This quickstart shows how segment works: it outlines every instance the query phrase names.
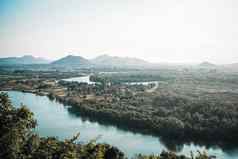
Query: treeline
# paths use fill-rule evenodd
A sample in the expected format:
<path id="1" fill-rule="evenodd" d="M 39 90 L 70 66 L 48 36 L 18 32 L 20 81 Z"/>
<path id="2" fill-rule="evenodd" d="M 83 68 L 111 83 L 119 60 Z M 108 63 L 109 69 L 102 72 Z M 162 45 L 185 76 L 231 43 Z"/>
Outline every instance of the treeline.
<path id="1" fill-rule="evenodd" d="M 109 82 L 113 84 L 121 84 L 131 82 L 140 82 L 157 81 L 172 81 L 176 78 L 172 76 L 170 76 L 164 73 L 152 74 L 144 72 L 138 72 L 134 73 L 130 72 L 131 73 L 124 73 L 110 74 L 106 74 L 94 75 L 90 76 L 90 80 L 95 82 L 99 82 L 104 84 L 105 83 Z"/>
<path id="2" fill-rule="evenodd" d="M 218 72 L 212 73 L 191 71 L 185 72 L 175 72 L 176 81 L 173 81 L 173 75 L 168 75 L 163 71 L 152 74 L 151 72 L 131 73 L 109 74 L 94 76 L 92 76 L 92 80 L 97 81 L 112 81 L 115 83 L 134 81 L 155 80 L 159 81 L 162 80 L 166 81 L 166 77 L 171 80 L 166 86 L 162 85 L 152 94 L 147 94 L 145 93 L 125 96 L 121 94 L 117 95 L 118 102 L 107 104 L 103 103 L 103 105 L 99 103 L 90 106 L 89 110 L 86 102 L 78 106 L 83 110 L 89 114 L 97 115 L 106 120 L 123 124 L 136 129 L 139 129 L 167 137 L 172 137 L 182 139 L 186 139 L 190 138 L 194 140 L 221 141 L 231 143 L 231 142 L 238 143 L 238 97 L 237 93 L 234 93 L 236 88 L 229 79 L 236 80 L 238 75 L 227 74 Z"/>
<path id="3" fill-rule="evenodd" d="M 167 134 L 171 134 L 168 128 L 173 127 L 177 129 L 173 131 L 175 134 L 184 138 L 202 138 L 206 140 L 212 140 L 228 142 L 237 142 L 238 132 L 238 109 L 236 104 L 227 102 L 222 99 L 218 99 L 200 98 L 196 99 L 190 98 L 186 98 L 182 96 L 176 96 L 169 94 L 162 95 L 155 97 L 153 101 L 153 106 L 157 109 L 152 115 L 153 118 L 159 120 L 154 124 L 162 125 L 161 132 Z"/>
<path id="4" fill-rule="evenodd" d="M 37 122 L 34 118 L 34 114 L 28 110 L 26 106 L 22 106 L 21 108 L 17 108 L 13 107 L 9 99 L 7 94 L 1 92 L 0 97 L 0 158 L 7 159 L 124 159 L 126 158 L 122 152 L 116 148 L 106 144 L 96 144 L 95 140 L 90 141 L 86 144 L 81 144 L 77 141 L 79 134 L 75 135 L 72 139 L 70 139 L 63 141 L 58 140 L 56 137 L 41 137 L 37 134 L 33 133 L 33 129 L 37 126 Z M 192 154 L 190 158 L 183 155 L 179 156 L 173 153 L 167 152 L 163 152 L 159 155 L 153 155 L 149 156 L 139 155 L 135 156 L 135 159 L 197 159 L 209 159 L 208 155 L 204 153 L 200 153 L 195 158 Z"/>
<path id="5" fill-rule="evenodd" d="M 81 73 L 79 72 L 57 71 L 58 70 L 44 71 L 38 70 L 40 71 L 32 70 L 25 70 L 21 69 L 5 70 L 0 68 L 0 76 L 1 80 L 10 80 L 10 79 L 14 80 L 19 79 L 23 80 L 30 79 L 45 79 L 56 80 L 68 78 L 81 76 Z"/>
<path id="6" fill-rule="evenodd" d="M 95 103 L 86 101 L 79 103 L 68 97 L 56 97 L 56 99 L 65 104 L 73 105 L 70 111 L 74 114 L 78 112 L 82 115 L 88 116 L 90 118 L 97 118 L 96 120 L 104 121 L 124 127 L 128 127 L 130 129 L 161 136 L 168 138 L 183 140 L 201 140 L 209 142 L 220 141 L 219 143 L 237 143 L 238 135 L 238 107 L 233 103 L 226 102 L 216 99 L 212 100 L 203 98 L 199 99 L 192 99 L 170 94 L 161 94 L 163 93 L 152 96 L 147 96 L 143 94 L 120 96 L 118 101 L 111 103 L 101 102 L 103 103 Z"/>

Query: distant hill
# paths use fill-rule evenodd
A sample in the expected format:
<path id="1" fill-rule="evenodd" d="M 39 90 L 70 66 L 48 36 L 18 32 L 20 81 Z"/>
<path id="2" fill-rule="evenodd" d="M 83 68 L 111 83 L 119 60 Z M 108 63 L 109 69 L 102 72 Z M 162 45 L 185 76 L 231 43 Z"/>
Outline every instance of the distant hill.
<path id="1" fill-rule="evenodd" d="M 80 56 L 77 56 L 69 55 L 67 56 L 62 58 L 51 63 L 53 65 L 58 66 L 73 67 L 90 67 L 92 65 L 90 61 Z"/>
<path id="2" fill-rule="evenodd" d="M 238 63 L 231 63 L 233 64 L 228 64 L 224 65 L 224 67 L 229 69 L 238 70 Z"/>
<path id="3" fill-rule="evenodd" d="M 45 64 L 49 63 L 49 61 L 42 58 L 35 57 L 30 55 L 24 55 L 26 56 L 18 57 L 14 57 L 0 58 L 0 65 L 20 65 L 18 64 L 22 65 L 37 64 Z"/>
<path id="4" fill-rule="evenodd" d="M 150 63 L 144 60 L 136 58 L 123 57 L 119 57 L 106 55 L 103 55 L 99 56 L 91 60 L 91 62 L 95 64 L 95 65 L 107 67 L 107 66 L 112 67 L 131 67 L 146 66 L 150 65 Z"/>
<path id="5" fill-rule="evenodd" d="M 215 67 L 216 65 L 206 61 L 201 63 L 198 65 L 201 67 Z"/>

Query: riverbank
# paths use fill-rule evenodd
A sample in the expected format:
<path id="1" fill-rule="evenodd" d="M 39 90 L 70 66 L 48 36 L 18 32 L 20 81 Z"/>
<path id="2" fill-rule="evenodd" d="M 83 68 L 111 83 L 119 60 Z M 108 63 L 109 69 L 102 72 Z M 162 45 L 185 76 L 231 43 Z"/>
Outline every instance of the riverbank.
<path id="1" fill-rule="evenodd" d="M 160 136 L 164 141 L 168 141 L 168 139 L 176 140 L 179 143 L 188 143 L 192 141 L 196 143 L 207 143 L 211 145 L 218 145 L 221 147 L 226 147 L 226 143 L 230 143 L 228 144 L 231 145 L 231 143 L 237 144 L 233 137 L 233 136 L 222 135 L 217 132 L 217 134 L 213 136 L 213 130 L 209 133 L 200 131 L 186 130 L 187 128 L 181 125 L 181 123 L 175 119 L 171 118 L 171 121 L 164 120 L 160 118 L 158 118 L 152 114 L 144 115 L 146 112 L 139 114 L 135 112 L 134 107 L 132 110 L 128 109 L 131 101 L 132 101 L 131 97 L 124 99 L 119 102 L 108 101 L 108 99 L 103 98 L 103 100 L 97 102 L 93 100 L 84 97 L 66 96 L 67 92 L 61 93 L 58 95 L 52 92 L 52 89 L 40 89 L 42 90 L 34 89 L 30 89 L 26 90 L 18 89 L 13 87 L 9 88 L 5 87 L 8 89 L 3 89 L 8 91 L 11 90 L 33 93 L 37 95 L 44 96 L 48 96 L 51 100 L 54 99 L 61 103 L 67 105 L 71 105 L 70 111 L 76 114 L 78 113 L 82 116 L 88 117 L 91 120 L 97 121 L 111 125 L 116 125 L 120 128 L 136 132 L 140 132 L 146 134 L 150 134 L 156 136 Z M 66 88 L 61 88 L 57 87 L 58 90 L 66 90 L 67 85 Z M 160 125 L 165 123 L 168 124 L 161 127 Z"/>
<path id="2" fill-rule="evenodd" d="M 31 93 L 25 93 L 10 91 L 8 94 L 11 100 L 12 104 L 18 106 L 15 108 L 21 108 L 21 103 L 27 106 L 27 108 L 33 112 L 37 120 L 37 126 L 34 132 L 39 134 L 42 137 L 54 136 L 61 141 L 72 137 L 76 133 L 80 132 L 80 143 L 84 144 L 93 139 L 97 138 L 97 143 L 106 143 L 118 148 L 121 151 L 129 158 L 136 156 L 134 155 L 140 153 L 144 155 L 155 154 L 161 154 L 163 149 L 167 152 L 171 150 L 164 147 L 159 138 L 149 136 L 136 133 L 135 134 L 129 131 L 125 131 L 118 129 L 114 126 L 103 125 L 97 122 L 92 122 L 85 118 L 81 116 L 76 115 L 67 110 L 70 106 L 63 107 L 63 105 L 55 101 L 51 101 L 47 98 L 43 96 L 37 96 Z M 215 155 L 222 150 L 216 149 L 206 149 L 202 146 L 184 145 L 186 147 L 182 148 L 180 145 L 176 145 L 182 149 L 176 151 L 178 155 L 182 155 L 190 156 L 190 151 L 194 151 L 194 156 L 198 151 L 202 152 L 206 151 L 210 155 Z M 225 153 L 217 157 L 229 156 L 230 155 Z"/>
<path id="3" fill-rule="evenodd" d="M 183 81 L 185 75 L 174 80 L 174 77 L 168 78 L 163 77 L 159 74 L 154 76 L 145 74 L 131 75 L 130 73 L 121 75 L 93 76 L 95 82 L 99 81 L 100 84 L 91 85 L 86 82 L 80 83 L 76 82 L 58 81 L 54 79 L 15 79 L 7 80 L 1 84 L 1 90 L 18 90 L 32 93 L 40 95 L 45 95 L 62 103 L 72 105 L 71 111 L 76 114 L 81 113 L 86 117 L 123 128 L 138 132 L 160 136 L 165 140 L 169 139 L 176 140 L 180 142 L 189 142 L 193 141 L 198 142 L 202 141 L 221 146 L 228 144 L 237 144 L 238 124 L 238 111 L 236 107 L 238 95 L 233 92 L 227 92 L 232 85 L 229 80 L 225 83 L 223 79 L 217 82 L 214 88 L 210 89 L 215 84 L 208 81 L 207 79 L 205 84 L 204 79 L 196 76 L 189 77 L 189 81 Z M 130 82 L 136 79 L 136 83 L 143 79 L 147 79 L 151 81 L 157 79 L 162 82 L 158 85 L 151 84 L 147 86 L 143 85 L 125 85 L 126 81 Z M 216 91 L 219 84 L 226 91 Z M 189 83 L 192 77 L 194 81 Z M 198 84 L 194 88 L 194 83 Z"/>
<path id="4" fill-rule="evenodd" d="M 191 141 L 205 145 L 216 145 L 224 148 L 228 145 L 236 145 L 236 141 L 233 137 L 229 136 L 222 136 L 217 132 L 219 135 L 211 133 L 201 132 L 193 132 L 191 131 L 187 132 L 181 128 L 178 127 L 180 123 L 176 123 L 176 121 L 173 121 L 174 127 L 170 126 L 165 127 L 161 128 L 154 125 L 158 122 L 154 119 L 148 118 L 141 118 L 139 119 L 135 117 L 135 114 L 128 112 L 124 112 L 114 109 L 113 110 L 114 106 L 109 106 L 101 105 L 97 103 L 83 102 L 78 102 L 72 99 L 59 96 L 52 96 L 52 95 L 48 98 L 53 99 L 65 105 L 70 105 L 69 111 L 77 115 L 83 116 L 90 120 L 100 122 L 104 124 L 112 125 L 116 125 L 120 128 L 131 131 L 135 132 L 139 132 L 145 134 L 149 134 L 155 136 L 159 136 L 165 140 L 174 140 L 180 143 L 190 143 Z M 111 109 L 106 109 L 106 112 L 104 107 L 111 107 Z"/>

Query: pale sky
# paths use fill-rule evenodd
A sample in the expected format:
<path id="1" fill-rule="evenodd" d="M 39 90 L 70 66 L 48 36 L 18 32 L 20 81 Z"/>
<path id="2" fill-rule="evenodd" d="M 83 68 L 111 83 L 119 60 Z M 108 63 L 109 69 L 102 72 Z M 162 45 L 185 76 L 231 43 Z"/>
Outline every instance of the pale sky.
<path id="1" fill-rule="evenodd" d="M 92 58 L 98 55 L 105 54 L 120 56 L 136 57 L 153 62 L 174 62 L 176 63 L 209 61 L 215 63 L 229 63 L 238 62 L 238 0 L 133 0 L 0 0 L 0 57 L 21 56 L 26 54 L 51 59 L 56 59 L 69 54 L 79 55 L 88 58 Z"/>

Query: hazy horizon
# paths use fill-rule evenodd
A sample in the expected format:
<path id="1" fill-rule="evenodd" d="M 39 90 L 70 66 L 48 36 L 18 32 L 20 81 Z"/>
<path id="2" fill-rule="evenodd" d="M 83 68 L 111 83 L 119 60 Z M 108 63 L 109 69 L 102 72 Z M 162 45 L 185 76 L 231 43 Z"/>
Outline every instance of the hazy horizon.
<path id="1" fill-rule="evenodd" d="M 217 64 L 238 63 L 238 1 L 232 0 L 203 0 L 199 1 L 193 0 L 150 0 L 146 1 L 138 0 L 125 0 L 119 1 L 105 0 L 101 1 L 93 0 L 71 0 L 67 1 L 61 0 L 51 0 L 31 1 L 23 0 L 19 1 L 15 0 L 0 0 L 0 57 L 7 57 L 29 55 L 45 58 L 51 60 L 55 60 L 70 54 L 81 56 L 89 59 L 104 54 L 123 57 L 136 57 L 151 62 L 186 63 L 199 63 L 205 61 Z"/>
<path id="2" fill-rule="evenodd" d="M 15 57 L 19 58 L 25 56 L 32 56 L 36 58 L 40 58 L 44 60 L 46 60 L 50 62 L 53 62 L 57 60 L 61 60 L 60 59 L 70 55 L 75 56 L 79 56 L 84 58 L 88 60 L 92 60 L 97 57 L 107 55 L 113 57 L 130 58 L 134 58 L 138 59 L 143 60 L 152 64 L 173 64 L 171 65 L 176 64 L 174 65 L 181 64 L 186 64 L 184 65 L 189 64 L 187 65 L 199 64 L 208 62 L 209 63 L 218 65 L 235 64 L 238 62 L 230 63 L 215 63 L 208 61 L 191 62 L 171 62 L 167 61 L 169 62 L 164 61 L 154 62 L 152 60 L 152 62 L 145 59 L 143 59 L 139 57 L 125 56 L 121 56 L 105 54 L 101 54 L 94 57 L 89 58 L 82 56 L 78 54 L 67 54 L 62 57 L 57 58 L 53 59 L 52 59 L 45 57 L 37 56 L 30 54 L 23 54 L 25 55 L 16 56 L 12 56 L 0 57 L 1 58 L 8 58 Z"/>

